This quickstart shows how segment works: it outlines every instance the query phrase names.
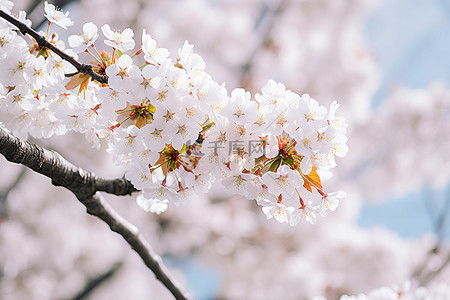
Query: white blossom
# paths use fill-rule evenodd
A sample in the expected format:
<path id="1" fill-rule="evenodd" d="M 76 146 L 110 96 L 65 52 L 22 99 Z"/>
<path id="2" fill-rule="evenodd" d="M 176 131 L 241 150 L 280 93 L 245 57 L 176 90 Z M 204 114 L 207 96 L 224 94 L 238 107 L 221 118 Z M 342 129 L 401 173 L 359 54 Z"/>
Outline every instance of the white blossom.
<path id="1" fill-rule="evenodd" d="M 68 19 L 69 12 L 64 13 L 53 5 L 54 4 L 49 4 L 46 0 L 44 4 L 44 9 L 45 13 L 44 15 L 48 20 L 48 21 L 56 24 L 66 30 L 68 26 L 72 26 L 73 25 L 73 21 L 71 21 L 69 17 Z"/>
<path id="2" fill-rule="evenodd" d="M 68 40 L 70 47 L 72 47 L 74 51 L 74 52 L 79 53 L 84 51 L 94 44 L 98 37 L 98 32 L 97 34 L 98 29 L 96 25 L 92 22 L 88 22 L 83 25 L 83 34 L 81 35 L 73 35 L 69 36 Z"/>
<path id="3" fill-rule="evenodd" d="M 104 35 L 107 39 L 103 41 L 105 44 L 114 48 L 122 52 L 125 52 L 131 50 L 135 47 L 135 41 L 133 40 L 134 34 L 131 28 L 126 28 L 123 32 L 115 31 L 111 30 L 110 25 L 106 24 L 101 27 L 101 29 Z"/>
<path id="4" fill-rule="evenodd" d="M 147 62 L 152 63 L 160 64 L 165 60 L 168 58 L 169 54 L 170 54 L 168 50 L 164 48 L 159 48 L 156 42 L 150 35 L 146 33 L 145 29 L 143 30 L 142 39 L 142 51 L 143 51 L 145 55 L 144 57 Z"/>

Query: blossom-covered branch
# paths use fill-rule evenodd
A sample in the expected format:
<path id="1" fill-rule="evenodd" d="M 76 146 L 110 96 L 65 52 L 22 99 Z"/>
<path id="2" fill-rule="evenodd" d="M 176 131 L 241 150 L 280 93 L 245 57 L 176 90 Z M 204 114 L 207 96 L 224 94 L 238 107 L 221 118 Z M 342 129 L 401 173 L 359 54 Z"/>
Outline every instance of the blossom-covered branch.
<path id="1" fill-rule="evenodd" d="M 343 157 L 348 152 L 345 120 L 335 113 L 339 105 L 334 101 L 328 110 L 307 94 L 301 96 L 287 89 L 283 84 L 269 80 L 260 93 L 253 96 L 242 88 L 233 89 L 230 96 L 224 85 L 216 82 L 205 70 L 206 64 L 200 55 L 193 52 L 193 46 L 186 41 L 175 58 L 171 58 L 168 50 L 162 47 L 143 29 L 142 44 L 134 54 L 126 54 L 136 46 L 133 32 L 129 27 L 122 31 L 114 30 L 107 24 L 101 27 L 105 43 L 112 51 L 99 53 L 95 45 L 99 36 L 97 26 L 90 22 L 83 25 L 83 32 L 69 37 L 68 42 L 74 52 L 86 52 L 94 58 L 92 66 L 96 72 L 108 75 L 108 84 L 91 81 L 88 75 L 73 76 L 68 82 L 64 75 L 64 62 L 50 51 L 36 53 L 24 49 L 26 42 L 5 24 L 3 52 L 0 63 L 8 72 L 3 81 L 3 100 L 5 126 L 19 133 L 30 134 L 37 138 L 63 134 L 69 130 L 86 134 L 86 138 L 99 148 L 101 140 L 105 140 L 116 164 L 126 167 L 126 178 L 138 189 L 143 191 L 137 201 L 144 210 L 159 214 L 165 211 L 170 203 L 182 204 L 195 195 L 207 192 L 214 181 L 218 181 L 231 191 L 257 201 L 266 216 L 294 226 L 302 219 L 314 223 L 317 214 L 325 215 L 329 211 L 334 211 L 341 199 L 345 198 L 345 192 L 329 192 L 323 181 L 331 176 L 330 170 L 337 165 L 335 157 Z M 64 28 L 73 24 L 67 15 L 46 2 L 44 8 L 49 24 L 47 36 L 52 23 Z"/>
<path id="2" fill-rule="evenodd" d="M 88 213 L 102 219 L 114 231 L 121 235 L 128 243 L 139 255 L 150 270 L 151 269 L 157 278 L 168 288 L 177 299 L 189 299 L 190 297 L 184 289 L 176 283 L 167 270 L 161 259 L 153 250 L 150 245 L 140 233 L 138 229 L 126 220 L 111 207 L 97 191 L 103 191 L 120 195 L 131 194 L 135 189 L 126 179 L 107 180 L 99 178 L 93 174 L 75 166 L 66 160 L 58 153 L 44 149 L 37 145 L 30 144 L 15 137 L 0 127 L 0 152 L 8 161 L 24 165 L 37 172 L 50 178 L 55 186 L 62 186 L 72 191 L 81 203 L 86 206 Z"/>
<path id="3" fill-rule="evenodd" d="M 108 76 L 99 74 L 94 71 L 91 66 L 86 64 L 82 64 L 72 57 L 51 43 L 43 36 L 38 33 L 33 29 L 24 23 L 8 14 L 2 10 L 0 10 L 0 16 L 12 24 L 16 26 L 23 35 L 29 34 L 37 43 L 40 49 L 46 48 L 51 50 L 63 59 L 68 62 L 76 68 L 78 72 L 84 74 L 89 75 L 92 79 L 97 81 L 100 83 L 108 83 Z"/>

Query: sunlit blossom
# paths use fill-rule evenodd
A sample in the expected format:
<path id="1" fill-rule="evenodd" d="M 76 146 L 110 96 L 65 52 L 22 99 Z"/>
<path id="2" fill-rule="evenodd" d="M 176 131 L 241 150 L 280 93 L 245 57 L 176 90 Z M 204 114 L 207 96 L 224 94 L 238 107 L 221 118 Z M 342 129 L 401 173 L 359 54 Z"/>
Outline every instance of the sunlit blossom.
<path id="1" fill-rule="evenodd" d="M 48 20 L 48 21 L 56 24 L 61 27 L 65 29 L 69 26 L 71 26 L 75 23 L 68 18 L 69 12 L 64 13 L 59 9 L 52 4 L 49 4 L 46 0 L 44 4 L 44 9 L 45 13 L 44 15 Z"/>

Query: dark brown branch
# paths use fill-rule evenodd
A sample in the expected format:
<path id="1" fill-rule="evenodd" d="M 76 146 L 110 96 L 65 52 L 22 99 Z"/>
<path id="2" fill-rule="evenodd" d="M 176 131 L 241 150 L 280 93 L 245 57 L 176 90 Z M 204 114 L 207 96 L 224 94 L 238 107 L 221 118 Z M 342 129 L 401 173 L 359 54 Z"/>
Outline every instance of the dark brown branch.
<path id="1" fill-rule="evenodd" d="M 100 83 L 108 83 L 108 76 L 99 74 L 94 71 L 90 65 L 82 64 L 66 53 L 47 41 L 45 37 L 39 34 L 33 29 L 29 27 L 25 24 L 2 10 L 0 10 L 0 16 L 12 24 L 16 26 L 23 35 L 29 34 L 37 43 L 40 49 L 46 48 L 51 50 L 63 59 L 67 61 L 75 67 L 79 73 L 87 74 L 94 80 L 98 81 Z"/>
<path id="2" fill-rule="evenodd" d="M 0 127 L 0 152 L 8 161 L 24 165 L 37 172 L 50 178 L 54 185 L 64 187 L 72 191 L 81 203 L 87 208 L 87 212 L 103 220 L 115 232 L 121 235 L 138 254 L 153 273 L 177 299 L 190 299 L 189 294 L 171 278 L 170 274 L 159 256 L 154 252 L 149 244 L 139 232 L 137 228 L 126 220 L 113 209 L 103 198 L 97 191 L 103 191 L 120 195 L 125 195 L 135 191 L 134 187 L 125 179 L 106 180 L 97 177 L 93 174 L 73 165 L 56 152 L 46 150 L 37 145 L 30 144 L 15 137 Z"/>
<path id="3" fill-rule="evenodd" d="M 56 186 L 61 186 L 66 188 L 73 192 L 79 198 L 86 198 L 94 195 L 96 191 L 101 191 L 116 195 L 128 195 L 133 192 L 137 191 L 131 183 L 124 178 L 109 180 L 97 177 L 93 174 L 75 166 L 66 160 L 58 153 L 53 151 L 49 151 L 36 145 L 25 142 L 13 136 L 0 127 L 0 151 L 8 161 L 21 164 L 35 171 L 52 179 L 52 184 Z"/>
<path id="4" fill-rule="evenodd" d="M 140 256 L 148 268 L 152 270 L 155 275 L 172 293 L 176 299 L 191 299 L 188 293 L 172 279 L 161 258 L 155 253 L 150 245 L 136 227 L 130 223 L 117 213 L 104 199 L 98 192 L 97 194 L 96 194 L 86 199 L 78 199 L 86 206 L 88 213 L 89 213 L 98 217 L 108 224 L 112 231 L 119 233 Z"/>

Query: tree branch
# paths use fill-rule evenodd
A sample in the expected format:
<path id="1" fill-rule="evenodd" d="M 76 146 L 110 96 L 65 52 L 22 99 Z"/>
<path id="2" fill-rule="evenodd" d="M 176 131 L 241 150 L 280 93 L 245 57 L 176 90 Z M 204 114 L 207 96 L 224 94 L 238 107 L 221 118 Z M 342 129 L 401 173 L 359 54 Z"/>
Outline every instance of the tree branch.
<path id="1" fill-rule="evenodd" d="M 122 267 L 123 263 L 121 262 L 117 262 L 119 263 L 114 264 L 109 270 L 92 278 L 91 277 L 81 291 L 76 294 L 77 295 L 70 299 L 73 300 L 80 300 L 85 299 L 91 295 L 97 288 L 101 287 L 102 284 L 106 282 L 116 274 L 118 270 Z"/>
<path id="2" fill-rule="evenodd" d="M 44 149 L 37 145 L 30 144 L 15 137 L 0 127 L 0 152 L 8 161 L 24 165 L 37 172 L 50 178 L 55 186 L 61 186 L 66 188 L 73 192 L 80 202 L 87 208 L 87 212 L 103 220 L 115 232 L 121 235 L 138 254 L 147 266 L 171 293 L 178 299 L 191 299 L 190 295 L 171 277 L 168 270 L 163 263 L 161 258 L 154 252 L 150 245 L 135 226 L 130 223 L 111 207 L 97 191 L 102 191 L 118 195 L 125 195 L 130 194 L 137 190 L 124 178 L 112 180 L 108 180 L 99 178 L 93 174 L 75 166 L 66 160 L 58 153 Z"/>
<path id="3" fill-rule="evenodd" d="M 108 75 L 101 75 L 95 72 L 90 65 L 82 64 L 69 55 L 52 44 L 46 40 L 44 36 L 40 35 L 33 29 L 29 27 L 25 24 L 2 10 L 0 10 L 0 16 L 12 24 L 16 26 L 23 35 L 29 34 L 37 43 L 40 49 L 45 48 L 52 50 L 52 51 L 75 67 L 79 73 L 85 74 L 89 75 L 92 79 L 97 81 L 101 83 L 108 83 Z"/>
<path id="4" fill-rule="evenodd" d="M 98 217 L 108 224 L 112 231 L 119 233 L 128 243 L 141 257 L 148 268 L 152 270 L 155 275 L 172 293 L 176 299 L 191 299 L 190 295 L 180 286 L 171 277 L 168 270 L 163 263 L 161 258 L 155 253 L 150 245 L 139 231 L 137 227 L 127 221 L 110 206 L 98 192 L 97 194 L 85 199 L 79 199 L 86 207 L 88 213 Z"/>
<path id="5" fill-rule="evenodd" d="M 438 214 L 434 223 L 434 230 L 437 238 L 435 243 L 431 249 L 428 252 L 422 263 L 417 265 L 412 274 L 412 277 L 416 278 L 421 286 L 425 286 L 430 282 L 444 270 L 450 263 L 450 251 L 447 258 L 443 260 L 441 265 L 437 268 L 431 271 L 427 267 L 430 263 L 433 257 L 441 254 L 444 239 L 445 231 L 445 224 L 449 216 L 450 206 L 450 190 L 446 192 L 449 194 L 445 200 L 444 204 Z M 429 214 L 432 219 L 434 218 L 432 207 L 435 200 L 433 202 L 433 193 L 430 191 L 426 191 L 425 202 L 427 210 Z"/>
<path id="6" fill-rule="evenodd" d="M 124 178 L 109 180 L 97 177 L 93 174 L 75 166 L 66 160 L 57 152 L 44 149 L 39 146 L 25 142 L 13 136 L 0 127 L 0 151 L 8 161 L 21 164 L 35 171 L 52 179 L 52 184 L 56 186 L 61 186 L 66 188 L 73 192 L 79 198 L 86 198 L 94 195 L 97 191 L 101 191 L 116 195 L 129 195 L 133 192 L 137 191 L 131 183 Z"/>
<path id="7" fill-rule="evenodd" d="M 450 254 L 449 252 L 447 256 L 445 259 L 438 268 L 428 273 L 420 280 L 419 281 L 420 286 L 425 286 L 429 283 L 441 273 L 450 263 Z"/>
<path id="8" fill-rule="evenodd" d="M 258 44 L 253 50 L 246 63 L 241 66 L 241 70 L 242 70 L 239 82 L 241 86 L 248 86 L 251 80 L 251 74 L 255 65 L 255 59 L 257 58 L 257 54 L 262 50 L 266 48 L 270 45 L 271 35 L 273 28 L 278 17 L 282 14 L 289 4 L 289 0 L 279 0 L 278 4 L 273 9 L 269 9 L 265 5 L 262 12 L 260 18 L 264 18 L 264 14 L 269 14 L 268 19 L 266 26 L 262 29 L 261 38 Z M 260 19 L 259 22 L 263 22 Z"/>
<path id="9" fill-rule="evenodd" d="M 24 177 L 24 176 L 26 172 L 26 168 L 22 166 L 21 170 L 14 181 L 3 191 L 0 191 L 0 220 L 7 217 L 8 215 L 8 211 L 6 201 L 10 192 L 16 188 Z"/>

